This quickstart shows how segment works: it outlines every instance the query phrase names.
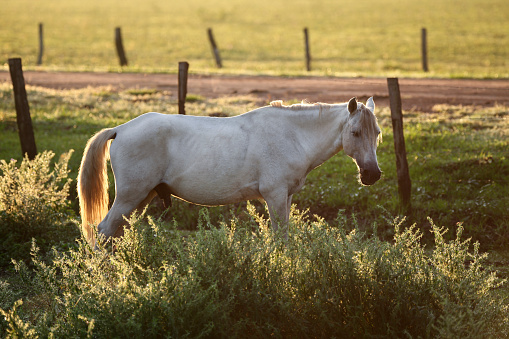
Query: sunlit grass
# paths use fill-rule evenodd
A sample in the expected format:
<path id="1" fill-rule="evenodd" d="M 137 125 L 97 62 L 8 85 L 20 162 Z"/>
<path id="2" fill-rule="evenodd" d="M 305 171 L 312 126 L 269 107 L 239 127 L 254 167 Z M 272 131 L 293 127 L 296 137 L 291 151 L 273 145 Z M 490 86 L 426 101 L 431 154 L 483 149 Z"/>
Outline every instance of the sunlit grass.
<path id="1" fill-rule="evenodd" d="M 186 60 L 191 64 L 190 71 L 202 73 L 213 72 L 254 74 L 297 75 L 305 74 L 303 27 L 309 27 L 313 70 L 310 74 L 333 76 L 415 76 L 496 78 L 509 76 L 509 22 L 507 18 L 509 3 L 504 0 L 428 1 L 370 0 L 353 1 L 339 0 L 290 0 L 272 1 L 222 0 L 211 2 L 203 0 L 175 1 L 148 0 L 141 3 L 134 0 L 90 0 L 85 2 L 57 0 L 42 1 L 18 0 L 2 3 L 0 35 L 0 65 L 5 65 L 9 57 L 23 57 L 25 69 L 96 71 L 176 72 L 179 61 Z M 114 29 L 121 25 L 129 67 L 119 68 L 113 41 Z M 213 28 L 225 67 L 219 71 L 215 67 L 206 32 L 209 27 Z M 430 72 L 425 75 L 421 70 L 420 32 L 422 27 L 428 28 L 428 49 Z M 42 67 L 35 66 L 38 48 L 37 31 L 38 22 L 44 22 L 45 42 L 45 53 Z"/>

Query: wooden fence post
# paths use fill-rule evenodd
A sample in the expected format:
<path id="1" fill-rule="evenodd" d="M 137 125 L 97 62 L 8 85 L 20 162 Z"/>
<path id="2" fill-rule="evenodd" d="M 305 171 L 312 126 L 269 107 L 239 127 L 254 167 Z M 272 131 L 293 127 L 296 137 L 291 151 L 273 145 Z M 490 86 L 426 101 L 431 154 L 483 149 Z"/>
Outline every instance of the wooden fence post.
<path id="1" fill-rule="evenodd" d="M 17 119 L 18 130 L 23 156 L 27 154 L 29 159 L 33 160 L 37 153 L 36 145 L 29 108 L 22 67 L 22 63 L 20 58 L 10 58 L 8 61 L 11 78 L 13 86 L 13 89 Z"/>
<path id="2" fill-rule="evenodd" d="M 428 65 L 427 46 L 427 30 L 426 28 L 422 28 L 421 31 L 421 41 L 422 61 L 422 65 L 424 73 L 429 71 Z"/>
<path id="3" fill-rule="evenodd" d="M 38 27 L 39 27 L 38 31 L 39 35 L 39 51 L 37 61 L 37 65 L 42 65 L 42 61 L 44 49 L 43 38 L 43 24 L 41 23 L 40 22 Z"/>
<path id="4" fill-rule="evenodd" d="M 309 43 L 309 39 L 308 28 L 304 28 L 304 34 L 305 46 L 306 64 L 306 68 L 308 72 L 311 71 L 311 59 Z"/>
<path id="5" fill-rule="evenodd" d="M 213 34 L 212 29 L 210 28 L 208 28 L 207 33 L 208 31 L 208 36 L 212 49 L 213 54 L 215 58 L 216 64 L 218 68 L 222 68 L 222 63 L 218 48 L 217 47 Z"/>
<path id="6" fill-rule="evenodd" d="M 127 66 L 128 64 L 123 45 L 122 37 L 121 32 L 121 28 L 116 26 L 115 31 L 115 42 L 117 53 L 119 58 L 120 66 Z"/>
<path id="7" fill-rule="evenodd" d="M 402 106 L 398 78 L 388 78 L 387 80 L 389 92 L 392 123 L 393 127 L 394 143 L 396 157 L 396 161 L 398 182 L 398 191 L 401 205 L 403 212 L 407 214 L 411 212 L 411 182 L 409 173 L 403 129 L 402 110 Z"/>
<path id="8" fill-rule="evenodd" d="M 184 114 L 185 116 L 185 106 L 187 91 L 187 85 L 188 75 L 189 63 L 187 62 L 179 62 L 178 77 L 178 98 L 179 114 Z"/>

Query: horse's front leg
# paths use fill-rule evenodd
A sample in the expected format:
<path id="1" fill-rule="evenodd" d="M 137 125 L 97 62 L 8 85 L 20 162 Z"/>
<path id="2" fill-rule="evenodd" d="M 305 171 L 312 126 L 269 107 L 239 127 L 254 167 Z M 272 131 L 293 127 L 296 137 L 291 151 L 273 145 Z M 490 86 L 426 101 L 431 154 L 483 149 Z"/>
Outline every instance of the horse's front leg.
<path id="1" fill-rule="evenodd" d="M 292 196 L 288 194 L 287 190 L 279 190 L 281 191 L 271 192 L 264 195 L 264 198 L 267 204 L 272 227 L 274 231 L 278 230 L 279 226 L 283 227 L 283 232 L 285 240 L 289 239 L 288 238 L 288 225 L 291 202 Z"/>

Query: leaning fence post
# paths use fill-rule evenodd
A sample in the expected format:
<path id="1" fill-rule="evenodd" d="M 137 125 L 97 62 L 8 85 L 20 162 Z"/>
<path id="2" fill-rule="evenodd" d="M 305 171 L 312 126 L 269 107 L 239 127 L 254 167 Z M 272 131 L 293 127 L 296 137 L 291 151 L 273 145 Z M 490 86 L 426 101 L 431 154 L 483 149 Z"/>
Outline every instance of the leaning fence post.
<path id="1" fill-rule="evenodd" d="M 309 39 L 308 28 L 304 28 L 304 35 L 305 45 L 306 63 L 306 67 L 307 71 L 311 71 L 311 59 L 309 43 Z"/>
<path id="2" fill-rule="evenodd" d="M 217 47 L 213 34 L 212 29 L 210 28 L 208 28 L 207 33 L 208 31 L 208 36 L 212 49 L 213 54 L 215 58 L 216 64 L 218 68 L 222 68 L 222 63 L 218 48 Z"/>
<path id="3" fill-rule="evenodd" d="M 116 26 L 115 31 L 115 43 L 120 64 L 120 66 L 127 66 L 128 64 L 123 45 L 122 37 L 121 32 L 121 28 Z"/>
<path id="4" fill-rule="evenodd" d="M 187 62 L 179 62 L 178 75 L 178 101 L 179 111 L 178 109 L 179 114 L 184 114 L 185 116 L 185 106 L 187 91 L 187 85 L 188 75 L 189 63 Z"/>
<path id="5" fill-rule="evenodd" d="M 38 36 L 39 34 L 39 51 L 37 61 L 37 65 L 42 65 L 42 61 L 44 49 L 43 38 L 43 24 L 41 23 L 39 23 Z"/>
<path id="6" fill-rule="evenodd" d="M 422 61 L 422 65 L 424 73 L 429 71 L 428 65 L 427 46 L 427 30 L 426 28 L 422 28 L 421 31 L 421 41 Z"/>
<path id="7" fill-rule="evenodd" d="M 8 61 L 11 78 L 13 86 L 13 89 L 17 119 L 18 130 L 23 156 L 27 154 L 29 159 L 33 160 L 37 153 L 35 140 L 29 108 L 29 107 L 22 68 L 22 63 L 20 58 L 10 58 Z"/>
<path id="8" fill-rule="evenodd" d="M 393 127 L 394 143 L 396 157 L 396 161 L 398 182 L 398 191 L 402 210 L 406 213 L 411 213 L 411 182 L 409 173 L 403 129 L 402 110 L 402 106 L 398 78 L 388 78 L 387 80 L 389 92 L 392 123 Z"/>

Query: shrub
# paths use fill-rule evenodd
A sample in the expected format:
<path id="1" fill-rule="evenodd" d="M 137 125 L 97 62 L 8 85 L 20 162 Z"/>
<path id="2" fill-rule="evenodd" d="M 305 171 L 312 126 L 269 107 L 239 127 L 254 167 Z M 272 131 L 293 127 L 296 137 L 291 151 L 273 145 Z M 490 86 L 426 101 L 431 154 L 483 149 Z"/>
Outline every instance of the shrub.
<path id="1" fill-rule="evenodd" d="M 67 165 L 73 151 L 63 154 L 51 170 L 51 163 L 54 153 L 50 151 L 46 151 L 37 155 L 33 161 L 25 157 L 18 168 L 16 160 L 6 161 L 0 159 L 0 267 L 10 264 L 11 258 L 30 260 L 30 254 L 31 239 L 36 238 L 43 252 L 49 250 L 50 246 L 58 244 L 65 234 L 71 233 L 71 236 L 79 236 L 77 229 L 68 225 L 70 217 L 74 215 L 70 208 L 68 198 L 71 181 L 68 177 L 69 170 Z"/>
<path id="2" fill-rule="evenodd" d="M 234 219 L 217 227 L 211 225 L 207 211 L 201 211 L 198 232 L 184 233 L 177 231 L 176 224 L 164 225 L 149 218 L 147 224 L 139 217 L 133 217 L 123 239 L 114 242 L 113 247 L 101 246 L 94 252 L 81 240 L 78 248 L 63 252 L 55 251 L 54 261 L 49 265 L 39 260 L 34 249 L 34 276 L 30 283 L 39 291 L 39 303 L 45 305 L 31 321 L 23 320 L 23 306 L 18 303 L 10 310 L 2 311 L 6 319 L 3 325 L 11 335 L 38 334 L 43 337 L 248 337 L 329 337 L 348 338 L 383 337 L 507 337 L 509 326 L 507 302 L 496 293 L 503 282 L 485 265 L 486 255 L 478 253 L 478 243 L 471 248 L 469 240 L 461 240 L 462 225 L 458 225 L 456 240 L 444 241 L 444 230 L 430 222 L 436 245 L 432 251 L 421 246 L 422 232 L 412 227 L 401 230 L 401 220 L 391 221 L 396 233 L 392 242 L 386 242 L 359 232 L 354 220 L 340 214 L 333 227 L 320 219 L 310 220 L 302 214 L 293 212 L 288 242 L 283 240 L 281 234 L 269 230 L 267 220 L 257 215 L 249 204 L 247 220 Z M 353 223 L 354 231 L 346 232 L 348 223 Z M 25 271 L 23 264 L 17 263 L 17 270 Z"/>

